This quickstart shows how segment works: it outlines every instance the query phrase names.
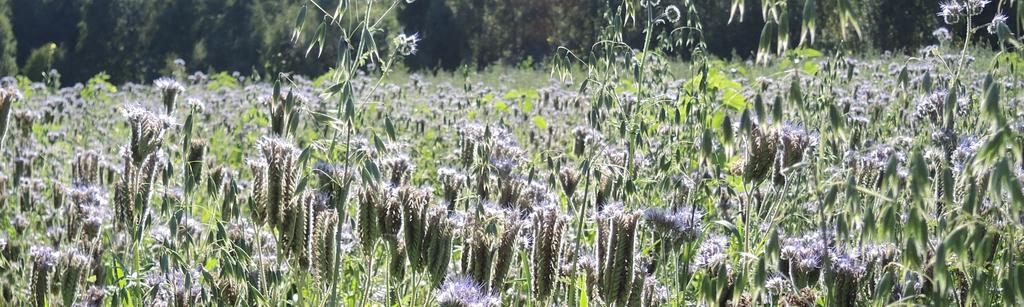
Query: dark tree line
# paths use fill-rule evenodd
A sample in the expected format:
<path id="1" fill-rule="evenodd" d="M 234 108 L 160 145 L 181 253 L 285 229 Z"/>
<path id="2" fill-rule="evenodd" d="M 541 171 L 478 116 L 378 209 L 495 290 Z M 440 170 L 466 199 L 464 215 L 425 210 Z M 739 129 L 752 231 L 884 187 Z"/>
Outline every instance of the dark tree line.
<path id="1" fill-rule="evenodd" d="M 290 37 L 302 0 L 0 0 L 0 75 L 24 75 L 37 80 L 52 68 L 61 72 L 63 82 L 81 82 L 100 72 L 107 72 L 115 82 L 146 81 L 168 73 L 176 59 L 184 60 L 187 70 L 228 71 L 266 75 L 285 71 L 313 75 L 321 73 L 331 66 L 338 43 L 328 43 L 321 57 L 305 56 L 307 37 L 319 22 L 320 14 L 309 14 L 304 37 L 293 43 Z M 404 61 L 412 69 L 453 69 L 463 66 L 480 68 L 496 64 L 542 63 L 561 45 L 583 55 L 598 40 L 607 23 L 605 17 L 607 4 L 619 0 L 418 0 L 398 5 L 398 14 L 382 25 L 392 32 L 418 33 L 422 39 L 417 53 Z M 910 51 L 935 42 L 930 32 L 942 24 L 936 16 L 938 2 L 934 0 L 865 0 L 859 9 L 864 36 L 855 43 L 842 43 L 834 16 L 820 15 L 817 47 L 827 49 L 837 47 Z M 749 57 L 756 51 L 763 21 L 758 0 L 748 0 L 744 20 L 729 22 L 729 0 L 692 0 L 700 13 L 709 52 L 722 57 Z M 625 40 L 636 45 L 643 43 L 642 23 L 626 26 Z M 790 5 L 790 18 L 797 18 L 802 12 L 802 5 Z M 820 12 L 829 12 L 834 1 L 818 1 Z M 689 49 L 679 47 L 669 53 L 686 59 Z M 799 39 L 799 22 L 792 22 L 793 44 Z M 337 0 L 317 1 L 325 8 L 335 7 Z M 979 19 L 991 18 L 996 6 L 992 5 Z M 662 0 L 661 7 L 672 4 L 680 5 L 682 1 Z M 378 47 L 387 48 L 389 44 L 379 42 Z"/>
<path id="2" fill-rule="evenodd" d="M 146 81 L 168 72 L 176 59 L 184 60 L 188 70 L 239 71 L 245 73 L 270 73 L 282 71 L 316 72 L 328 63 L 319 63 L 317 58 L 304 58 L 304 48 L 294 48 L 290 35 L 301 0 L 0 0 L 0 75 L 22 74 L 36 80 L 51 69 L 57 69 L 65 82 L 81 82 L 100 72 L 107 72 L 115 82 Z"/>

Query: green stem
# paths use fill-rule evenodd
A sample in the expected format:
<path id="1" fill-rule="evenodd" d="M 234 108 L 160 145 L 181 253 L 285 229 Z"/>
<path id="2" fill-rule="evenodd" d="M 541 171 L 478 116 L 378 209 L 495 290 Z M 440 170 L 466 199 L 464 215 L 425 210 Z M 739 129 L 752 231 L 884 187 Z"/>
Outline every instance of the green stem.
<path id="1" fill-rule="evenodd" d="M 584 190 L 583 203 L 578 215 L 577 221 L 576 234 L 574 245 L 574 251 L 573 255 L 579 255 L 580 247 L 580 242 L 583 235 L 583 227 L 585 219 L 585 213 L 587 209 L 589 192 L 590 172 L 590 157 L 586 162 L 587 167 L 585 169 L 586 175 L 584 183 Z M 577 277 L 578 261 L 573 261 L 573 266 L 572 273 L 573 280 L 570 281 L 570 291 L 576 293 L 575 285 Z M 578 300 L 575 300 L 569 303 L 575 306 Z M 573 203 L 574 198 L 570 196 L 569 201 Z"/>
<path id="2" fill-rule="evenodd" d="M 371 250 L 367 256 L 368 260 L 367 259 L 368 266 L 367 275 L 364 282 L 363 289 L 362 298 L 359 307 L 365 307 L 367 302 L 369 299 L 369 293 L 370 285 L 373 274 L 375 268 L 374 266 L 375 254 L 377 243 L 375 241 Z"/>

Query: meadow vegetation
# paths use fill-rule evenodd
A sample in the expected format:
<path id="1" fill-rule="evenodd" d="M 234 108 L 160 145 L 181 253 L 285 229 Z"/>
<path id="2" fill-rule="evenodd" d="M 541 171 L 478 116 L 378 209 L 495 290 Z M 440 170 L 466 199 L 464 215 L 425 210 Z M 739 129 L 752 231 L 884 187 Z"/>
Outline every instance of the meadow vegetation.
<path id="1" fill-rule="evenodd" d="M 557 48 L 543 70 L 505 67 L 428 76 L 397 69 L 425 43 L 415 33 L 385 34 L 375 25 L 405 1 L 325 8 L 312 0 L 301 7 L 292 35 L 310 42 L 301 51 L 315 57 L 335 34 L 348 44 L 327 73 L 313 78 L 283 72 L 274 76 L 189 72 L 184 63 L 173 63 L 168 75 L 146 84 L 113 84 L 105 73 L 66 88 L 59 81 L 6 77 L 0 83 L 0 306 L 754 306 L 1021 305 L 1024 298 L 1024 74 L 1020 41 L 1004 18 L 973 24 L 989 1 L 945 1 L 937 12 L 947 26 L 931 33 L 937 43 L 907 54 L 815 50 L 814 18 L 805 17 L 799 45 L 783 34 L 763 35 L 757 55 L 746 61 L 717 59 L 709 54 L 696 5 L 642 1 L 605 8 L 606 26 L 592 49 Z M 641 49 L 626 43 L 625 21 L 672 27 L 665 37 L 645 30 Z M 837 19 L 852 41 L 863 26 L 851 15 Z M 973 44 L 982 32 L 997 38 L 997 49 Z M 682 63 L 667 54 L 669 48 L 686 49 L 694 58 Z M 306 33 L 306 13 L 324 21 Z M 852 14 L 840 1 L 834 15 Z M 782 26 L 784 16 L 764 27 Z M 774 3 L 765 12 L 785 7 Z"/>

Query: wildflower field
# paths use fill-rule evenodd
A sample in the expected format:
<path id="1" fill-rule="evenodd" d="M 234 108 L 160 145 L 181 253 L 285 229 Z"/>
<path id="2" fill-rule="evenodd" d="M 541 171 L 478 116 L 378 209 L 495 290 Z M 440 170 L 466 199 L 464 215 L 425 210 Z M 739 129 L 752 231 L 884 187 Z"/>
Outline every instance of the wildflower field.
<path id="1" fill-rule="evenodd" d="M 375 42 L 371 16 L 345 35 L 363 36 L 327 75 L 313 77 L 285 74 L 268 77 L 186 71 L 182 62 L 172 74 L 145 84 L 111 84 L 106 74 L 73 86 L 9 77 L 0 81 L 0 306 L 885 306 L 889 305 L 1012 306 L 1024 304 L 1024 56 L 1004 19 L 971 25 L 974 0 L 936 12 L 952 27 L 966 26 L 966 37 L 957 37 L 944 27 L 933 33 L 940 43 L 909 54 L 834 52 L 791 46 L 767 37 L 758 59 L 726 61 L 704 55 L 680 62 L 658 52 L 664 45 L 703 50 L 692 7 L 652 3 L 636 8 L 639 22 L 679 24 L 684 42 L 648 35 L 643 50 L 619 46 L 613 34 L 589 57 L 561 49 L 546 68 L 506 68 L 434 74 L 395 71 L 396 61 L 417 51 L 418 35 L 401 34 L 388 41 Z M 972 46 L 970 35 L 983 31 L 1002 37 L 999 49 Z M 307 53 L 315 55 L 333 21 L 312 34 Z M 393 44 L 394 51 L 376 53 L 376 44 Z M 308 14 L 332 14 L 310 4 Z"/>

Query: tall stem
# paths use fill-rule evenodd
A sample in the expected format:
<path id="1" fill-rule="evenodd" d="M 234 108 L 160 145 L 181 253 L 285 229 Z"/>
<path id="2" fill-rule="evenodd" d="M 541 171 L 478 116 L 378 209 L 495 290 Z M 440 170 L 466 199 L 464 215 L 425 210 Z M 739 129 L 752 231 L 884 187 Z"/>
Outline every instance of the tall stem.
<path id="1" fill-rule="evenodd" d="M 375 266 L 374 268 L 375 253 L 377 244 L 376 241 L 373 245 L 371 252 L 369 251 L 367 263 L 368 263 L 368 268 L 366 277 L 364 281 L 363 289 L 362 298 L 360 302 L 360 307 L 365 307 L 367 302 L 369 298 L 369 292 L 371 280 L 374 272 Z"/>
<path id="2" fill-rule="evenodd" d="M 583 235 L 583 226 L 586 215 L 585 214 L 589 200 L 588 202 L 590 175 L 590 159 L 585 162 L 586 166 L 584 170 L 586 174 L 584 182 L 584 188 L 583 203 L 578 215 L 577 221 L 576 234 L 574 245 L 574 255 L 578 256 L 580 249 L 580 242 Z M 577 290 L 574 289 L 577 276 L 578 261 L 573 261 L 573 265 L 572 274 L 573 280 L 570 281 L 570 291 L 575 294 Z M 578 300 L 575 300 L 569 303 L 575 306 Z M 573 203 L 574 198 L 570 196 L 570 203 Z"/>

